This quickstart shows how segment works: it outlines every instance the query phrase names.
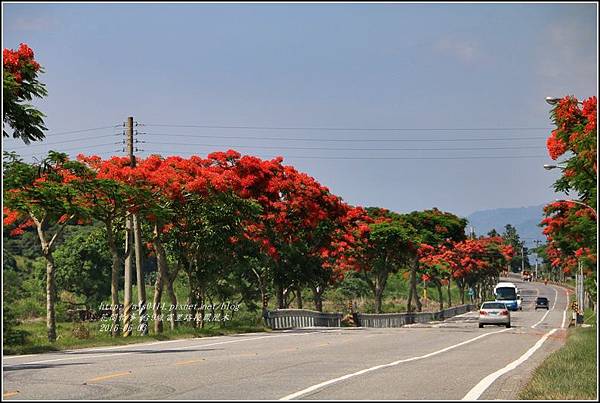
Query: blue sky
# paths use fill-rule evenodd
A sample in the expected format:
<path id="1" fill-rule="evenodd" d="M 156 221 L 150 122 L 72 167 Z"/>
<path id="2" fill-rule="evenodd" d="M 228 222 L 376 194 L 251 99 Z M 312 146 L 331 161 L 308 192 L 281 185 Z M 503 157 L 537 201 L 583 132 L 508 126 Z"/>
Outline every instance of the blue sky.
<path id="1" fill-rule="evenodd" d="M 52 149 L 108 155 L 121 154 L 113 128 L 61 135 L 65 131 L 119 125 L 130 115 L 140 123 L 141 156 L 151 153 L 190 155 L 230 148 L 265 157 L 279 155 L 353 204 L 384 207 L 401 212 L 436 207 L 464 216 L 481 209 L 537 205 L 557 198 L 551 186 L 558 174 L 541 167 L 550 161 L 544 147 L 551 123 L 544 97 L 572 94 L 582 99 L 597 94 L 597 6 L 593 4 L 114 4 L 3 4 L 3 47 L 16 48 L 20 42 L 29 43 L 46 72 L 40 77 L 47 85 L 49 97 L 35 103 L 47 116 L 48 137 L 43 143 L 25 147 L 22 142 L 4 138 L 4 149 L 19 151 L 28 161 Z M 151 124 L 172 125 L 285 127 L 294 129 L 255 129 L 155 126 Z M 309 130 L 300 128 L 346 128 L 371 130 Z M 515 156 L 528 158 L 485 158 Z"/>

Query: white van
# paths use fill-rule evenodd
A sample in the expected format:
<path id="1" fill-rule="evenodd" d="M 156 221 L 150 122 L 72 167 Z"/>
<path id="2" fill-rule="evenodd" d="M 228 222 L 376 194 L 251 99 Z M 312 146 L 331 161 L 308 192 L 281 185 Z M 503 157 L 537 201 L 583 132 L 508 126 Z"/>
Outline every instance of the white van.
<path id="1" fill-rule="evenodd" d="M 494 289 L 494 293 L 496 301 L 505 303 L 508 309 L 514 311 L 522 309 L 521 304 L 520 292 L 515 284 L 511 282 L 499 282 Z"/>

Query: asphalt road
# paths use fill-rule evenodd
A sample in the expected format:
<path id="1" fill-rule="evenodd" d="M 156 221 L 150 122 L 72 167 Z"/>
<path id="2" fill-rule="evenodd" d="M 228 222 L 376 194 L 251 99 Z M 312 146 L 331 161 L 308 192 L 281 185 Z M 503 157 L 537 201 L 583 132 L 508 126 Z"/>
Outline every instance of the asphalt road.
<path id="1" fill-rule="evenodd" d="M 320 328 L 169 341 L 25 356 L 8 356 L 3 359 L 3 399 L 126 399 L 277 400 L 281 399 L 356 400 L 362 399 L 435 400 L 515 399 L 520 388 L 543 359 L 563 344 L 568 323 L 567 290 L 556 286 L 514 281 L 522 291 L 523 311 L 511 312 L 512 328 L 489 326 L 479 330 L 477 323 L 477 310 L 445 321 L 388 329 L 362 328 Z M 551 310 L 534 310 L 534 302 L 537 295 L 549 297 Z"/>

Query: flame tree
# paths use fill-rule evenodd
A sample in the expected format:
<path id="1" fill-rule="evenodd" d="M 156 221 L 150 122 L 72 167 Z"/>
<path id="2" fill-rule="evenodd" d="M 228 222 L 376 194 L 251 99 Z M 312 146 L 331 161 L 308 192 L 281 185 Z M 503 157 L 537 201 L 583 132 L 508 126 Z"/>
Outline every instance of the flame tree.
<path id="1" fill-rule="evenodd" d="M 13 138 L 21 138 L 27 145 L 32 141 L 41 140 L 45 137 L 43 132 L 46 128 L 43 120 L 44 114 L 28 103 L 34 98 L 41 98 L 47 95 L 45 85 L 38 80 L 38 74 L 44 71 L 34 57 L 34 52 L 27 44 L 21 43 L 17 50 L 5 49 L 3 51 L 3 137 L 10 137 L 5 128 L 7 124 L 13 131 Z"/>
<path id="2" fill-rule="evenodd" d="M 56 292 L 56 270 L 53 254 L 57 240 L 69 224 L 79 223 L 90 218 L 85 207 L 87 196 L 85 185 L 89 178 L 90 173 L 86 166 L 76 161 L 68 161 L 66 154 L 52 152 L 39 164 L 27 164 L 13 154 L 5 154 L 3 184 L 4 218 L 3 222 L 5 226 L 18 225 L 12 230 L 12 235 L 21 233 L 26 226 L 35 226 L 40 244 L 42 255 L 46 261 L 46 289 L 47 335 L 49 341 L 56 341 L 56 316 L 55 312 Z"/>
<path id="3" fill-rule="evenodd" d="M 596 262 L 597 246 L 597 218 L 595 214 L 597 193 L 597 100 L 595 96 L 587 99 L 581 103 L 573 96 L 567 96 L 560 100 L 550 113 L 556 127 L 547 140 L 548 153 L 553 160 L 565 157 L 560 163 L 562 174 L 553 186 L 556 191 L 574 195 L 583 203 L 591 207 L 586 207 L 578 203 L 566 201 L 559 201 L 551 203 L 544 208 L 545 216 L 540 225 L 544 228 L 543 232 L 547 237 L 546 253 L 554 269 L 562 268 L 563 273 L 570 274 L 576 271 L 578 264 L 582 264 L 586 277 L 586 289 L 595 299 L 597 284 Z"/>

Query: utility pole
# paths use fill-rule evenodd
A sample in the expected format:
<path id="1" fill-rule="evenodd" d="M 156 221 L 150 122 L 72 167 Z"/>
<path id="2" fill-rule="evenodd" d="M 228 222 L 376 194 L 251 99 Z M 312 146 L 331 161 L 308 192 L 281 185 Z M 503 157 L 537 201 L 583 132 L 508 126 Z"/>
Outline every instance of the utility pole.
<path id="1" fill-rule="evenodd" d="M 537 239 L 533 241 L 534 242 L 536 246 L 535 255 L 535 278 L 537 282 L 538 276 L 538 257 L 539 255 L 538 250 L 541 243 L 541 241 Z"/>
<path id="2" fill-rule="evenodd" d="M 524 243 L 523 241 L 521 249 L 522 255 L 522 260 L 521 269 L 522 267 L 521 273 L 525 272 L 524 271 L 525 266 L 524 263 Z"/>
<path id="3" fill-rule="evenodd" d="M 132 226 L 132 215 L 127 212 L 126 219 L 125 244 L 124 281 L 124 303 L 123 326 L 123 337 L 127 337 L 131 335 L 132 329 L 131 321 L 132 299 L 132 245 L 133 241 Z M 127 143 L 127 149 L 131 166 L 135 167 L 135 157 L 133 151 L 133 117 L 128 117 L 126 125 Z"/>
<path id="4" fill-rule="evenodd" d="M 148 334 L 148 321 L 145 284 L 143 272 L 142 238 L 141 229 L 141 224 L 137 214 L 132 214 L 133 226 L 133 232 L 135 244 L 135 254 L 136 276 L 138 296 L 139 322 L 139 328 L 140 334 L 144 336 Z M 136 166 L 136 159 L 133 153 L 133 118 L 130 116 L 131 121 L 128 142 L 130 159 L 132 168 Z"/>

